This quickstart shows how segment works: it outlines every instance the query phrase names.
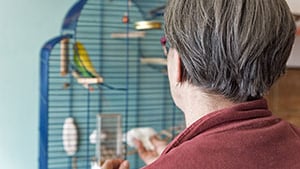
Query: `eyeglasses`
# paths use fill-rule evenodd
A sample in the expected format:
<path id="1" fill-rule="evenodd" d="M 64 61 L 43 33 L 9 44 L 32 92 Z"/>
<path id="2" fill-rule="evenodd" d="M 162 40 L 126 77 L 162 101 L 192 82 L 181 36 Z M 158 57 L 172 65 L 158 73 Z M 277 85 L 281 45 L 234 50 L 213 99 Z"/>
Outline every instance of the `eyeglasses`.
<path id="1" fill-rule="evenodd" d="M 163 38 L 162 36 L 160 40 L 162 47 L 163 51 L 165 56 L 167 56 L 169 51 L 169 48 L 167 44 L 167 40 L 165 36 L 163 36 Z"/>

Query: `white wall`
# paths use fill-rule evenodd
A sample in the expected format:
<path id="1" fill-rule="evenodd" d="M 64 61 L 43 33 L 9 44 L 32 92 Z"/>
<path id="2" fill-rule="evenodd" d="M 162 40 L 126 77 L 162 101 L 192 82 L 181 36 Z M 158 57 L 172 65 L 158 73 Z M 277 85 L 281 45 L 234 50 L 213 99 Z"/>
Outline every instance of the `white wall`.
<path id="1" fill-rule="evenodd" d="M 39 53 L 42 46 L 48 39 L 59 34 L 62 20 L 68 10 L 76 0 L 0 0 L 0 77 L 0 169 L 38 169 L 38 122 L 39 118 L 38 111 L 39 106 L 38 102 L 39 96 Z"/>
<path id="2" fill-rule="evenodd" d="M 286 0 L 289 5 L 292 12 L 298 14 L 300 14 L 300 0 Z"/>
<path id="3" fill-rule="evenodd" d="M 288 61 L 288 66 L 291 67 L 296 67 L 300 68 L 300 38 L 299 34 L 296 38 L 294 47 L 289 60 Z M 289 5 L 292 12 L 296 14 L 300 15 L 300 0 L 287 0 L 287 2 Z M 299 27 L 299 24 L 298 25 Z"/>
<path id="4" fill-rule="evenodd" d="M 287 64 L 289 68 L 290 67 L 295 67 L 300 68 L 300 36 L 298 35 L 295 40 L 295 43 L 290 57 Z"/>

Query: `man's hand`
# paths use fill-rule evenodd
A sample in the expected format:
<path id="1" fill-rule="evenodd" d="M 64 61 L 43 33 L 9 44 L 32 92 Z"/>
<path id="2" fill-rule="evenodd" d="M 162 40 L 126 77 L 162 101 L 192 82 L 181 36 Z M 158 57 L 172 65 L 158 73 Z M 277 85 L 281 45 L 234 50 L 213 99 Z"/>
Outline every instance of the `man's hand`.
<path id="1" fill-rule="evenodd" d="M 102 166 L 101 165 L 101 169 L 129 169 L 129 165 L 128 161 L 125 161 L 121 159 L 114 159 L 110 160 L 106 160 Z"/>
<path id="2" fill-rule="evenodd" d="M 147 150 L 144 146 L 142 142 L 138 140 L 134 140 L 134 143 L 138 151 L 138 153 L 140 157 L 145 163 L 146 165 L 150 164 L 156 160 L 158 158 L 165 148 L 167 144 L 167 142 L 159 139 L 158 137 L 154 136 L 150 138 L 150 140 L 154 146 L 156 148 L 153 150 Z"/>

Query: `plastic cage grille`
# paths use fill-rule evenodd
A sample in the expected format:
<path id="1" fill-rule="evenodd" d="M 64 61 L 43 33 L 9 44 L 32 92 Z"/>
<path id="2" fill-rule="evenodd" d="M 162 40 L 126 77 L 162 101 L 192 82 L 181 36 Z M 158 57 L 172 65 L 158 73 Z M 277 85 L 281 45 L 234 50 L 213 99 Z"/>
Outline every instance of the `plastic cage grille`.
<path id="1" fill-rule="evenodd" d="M 62 29 L 62 35 L 48 42 L 53 45 L 42 48 L 41 59 L 40 136 L 40 146 L 39 169 L 55 169 L 70 168 L 84 169 L 91 168 L 90 162 L 96 158 L 96 145 L 90 143 L 90 136 L 97 127 L 97 114 L 118 114 L 122 116 L 122 134 L 127 133 L 130 129 L 138 127 L 152 127 L 157 131 L 168 130 L 175 136 L 173 128 L 184 125 L 182 114 L 175 107 L 171 99 L 165 65 L 146 63 L 142 63 L 141 60 L 154 58 L 165 59 L 159 40 L 163 33 L 162 29 L 152 29 L 140 31 L 135 29 L 135 22 L 145 20 L 163 21 L 161 10 L 165 4 L 165 0 L 154 0 L 150 1 L 142 0 L 131 1 L 123 0 L 90 0 L 86 1 L 78 1 L 84 4 L 73 30 Z M 75 66 L 73 58 L 76 53 L 73 49 L 76 42 L 83 44 L 93 65 L 104 81 L 103 83 L 85 85 L 80 83 L 72 74 Z M 69 157 L 64 150 L 62 135 L 64 120 L 70 116 L 75 120 L 78 136 L 78 142 L 76 154 Z M 130 162 L 132 168 L 138 168 L 144 165 L 132 148 L 123 142 L 124 155 Z M 61 76 L 61 49 L 60 42 L 66 38 L 70 41 L 66 44 L 68 56 L 67 75 Z M 132 32 L 138 32 L 144 35 L 140 37 L 130 37 Z M 123 23 L 125 17 L 129 18 L 129 23 Z"/>

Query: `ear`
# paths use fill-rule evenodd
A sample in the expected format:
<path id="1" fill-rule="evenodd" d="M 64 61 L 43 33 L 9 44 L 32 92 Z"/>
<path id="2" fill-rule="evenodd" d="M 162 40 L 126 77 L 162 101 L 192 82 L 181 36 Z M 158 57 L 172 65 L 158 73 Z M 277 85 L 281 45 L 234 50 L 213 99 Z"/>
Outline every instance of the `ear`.
<path id="1" fill-rule="evenodd" d="M 175 65 L 174 63 L 175 67 L 175 71 L 174 69 L 175 73 L 174 71 L 176 78 L 176 82 L 182 82 L 182 62 L 180 57 L 177 51 L 178 50 L 174 50 L 174 59 Z"/>

